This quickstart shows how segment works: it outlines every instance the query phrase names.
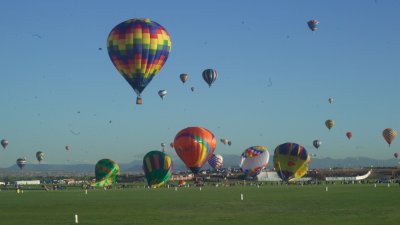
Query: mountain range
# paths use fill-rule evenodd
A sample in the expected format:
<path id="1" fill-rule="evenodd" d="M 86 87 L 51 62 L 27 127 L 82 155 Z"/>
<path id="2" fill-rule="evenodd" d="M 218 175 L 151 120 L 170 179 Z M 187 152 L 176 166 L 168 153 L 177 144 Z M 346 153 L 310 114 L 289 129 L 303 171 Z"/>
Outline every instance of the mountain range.
<path id="1" fill-rule="evenodd" d="M 397 159 L 391 159 L 381 160 L 364 157 L 349 157 L 342 159 L 335 159 L 327 157 L 329 158 L 311 158 L 310 169 L 314 169 L 318 168 L 323 169 L 338 167 L 352 168 L 369 167 L 391 167 L 400 166 L 400 161 Z M 75 174 L 79 173 L 90 174 L 94 174 L 94 169 L 95 165 L 91 164 L 47 164 L 43 163 L 41 164 L 26 164 L 24 168 L 22 169 L 23 173 L 36 173 L 43 172 L 48 174 L 50 173 Z M 119 165 L 122 173 L 142 173 L 142 160 L 135 160 L 128 163 L 120 163 Z M 239 168 L 240 155 L 224 155 L 223 167 Z M 173 157 L 173 172 L 187 171 L 186 167 L 180 159 Z M 21 170 L 16 164 L 7 168 L 0 168 L 0 175 L 11 173 L 14 174 Z M 272 169 L 272 156 L 270 159 L 267 169 Z M 207 163 L 203 168 L 206 169 L 210 168 Z"/>

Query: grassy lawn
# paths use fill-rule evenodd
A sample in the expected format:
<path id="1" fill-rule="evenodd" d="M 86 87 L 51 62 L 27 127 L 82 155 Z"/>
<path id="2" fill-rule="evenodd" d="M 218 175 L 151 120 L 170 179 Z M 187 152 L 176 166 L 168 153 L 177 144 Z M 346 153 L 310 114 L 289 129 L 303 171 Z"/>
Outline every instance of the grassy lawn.
<path id="1" fill-rule="evenodd" d="M 300 225 L 320 224 L 377 225 L 400 224 L 400 187 L 394 184 L 389 188 L 385 185 L 379 185 L 375 188 L 371 185 L 344 185 L 337 184 L 330 185 L 327 193 L 324 185 L 296 186 L 274 186 L 266 185 L 259 188 L 255 186 L 241 187 L 202 187 L 201 192 L 198 187 L 173 189 L 175 188 L 147 189 L 142 188 L 119 190 L 89 190 L 86 196 L 84 190 L 35 191 L 26 191 L 22 194 L 17 194 L 13 191 L 0 191 L 0 224 L 9 225 L 40 225 L 75 224 L 73 215 L 78 214 L 79 218 L 79 224 L 92 225 L 109 225 L 166 224 L 170 225 L 181 224 L 271 224 L 275 225 L 286 224 Z M 243 192 L 244 200 L 239 199 Z"/>

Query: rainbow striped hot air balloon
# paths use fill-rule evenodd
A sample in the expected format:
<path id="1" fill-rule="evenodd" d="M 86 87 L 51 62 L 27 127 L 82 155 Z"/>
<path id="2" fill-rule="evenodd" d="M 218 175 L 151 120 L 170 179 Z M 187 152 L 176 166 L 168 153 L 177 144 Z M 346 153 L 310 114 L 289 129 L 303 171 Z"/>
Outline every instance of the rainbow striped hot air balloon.
<path id="1" fill-rule="evenodd" d="M 278 174 L 281 179 L 285 181 L 292 181 L 302 177 L 307 173 L 308 168 L 310 160 L 310 156 L 304 147 L 298 144 L 294 143 L 285 143 L 280 145 L 275 148 L 273 161 L 274 163 L 274 167 Z"/>
<path id="2" fill-rule="evenodd" d="M 216 140 L 214 134 L 210 131 L 205 128 L 199 127 L 189 127 L 184 129 L 177 133 L 174 140 L 174 147 L 176 152 L 181 159 L 185 164 L 193 173 L 197 174 L 200 170 L 203 165 L 209 160 L 213 153 L 215 149 L 216 145 Z"/>
<path id="3" fill-rule="evenodd" d="M 172 173 L 172 162 L 171 157 L 164 153 L 165 152 L 155 151 L 150 151 L 144 156 L 143 161 L 143 168 L 149 186 L 154 187 L 159 187 L 165 184 L 169 180 Z"/>
<path id="4" fill-rule="evenodd" d="M 269 153 L 266 147 L 262 146 L 253 146 L 248 148 L 242 153 L 240 165 L 241 169 L 246 177 L 254 177 L 258 175 L 261 171 L 261 170 L 266 168 L 268 164 L 269 158 Z"/>
<path id="5" fill-rule="evenodd" d="M 97 186 L 95 187 L 105 186 L 109 186 L 115 183 L 120 172 L 120 169 L 117 163 L 110 159 L 100 159 L 96 164 L 95 168 L 95 172 L 96 182 L 91 184 L 91 186 Z"/>
<path id="6" fill-rule="evenodd" d="M 172 46 L 170 37 L 167 31 L 159 24 L 149 19 L 130 19 L 119 24 L 113 28 L 108 37 L 107 46 L 109 56 L 115 67 L 126 80 L 138 95 L 136 104 L 142 104 L 141 94 L 145 88 L 157 74 L 161 70 L 167 59 Z"/>

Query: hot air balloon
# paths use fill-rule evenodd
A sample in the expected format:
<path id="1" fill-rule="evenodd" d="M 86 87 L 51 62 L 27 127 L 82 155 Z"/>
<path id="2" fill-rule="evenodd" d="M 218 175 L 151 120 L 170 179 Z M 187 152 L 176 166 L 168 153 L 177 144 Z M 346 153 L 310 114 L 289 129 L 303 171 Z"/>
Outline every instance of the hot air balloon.
<path id="1" fill-rule="evenodd" d="M 311 20 L 307 22 L 308 26 L 311 30 L 312 31 L 314 31 L 318 29 L 319 21 L 318 21 L 314 19 Z"/>
<path id="2" fill-rule="evenodd" d="M 394 157 L 397 158 L 398 158 L 399 154 L 400 153 L 395 152 L 397 153 L 394 153 Z"/>
<path id="3" fill-rule="evenodd" d="M 396 137 L 397 135 L 397 131 L 391 128 L 387 128 L 383 130 L 383 136 L 386 141 L 389 145 L 389 148 L 392 142 Z"/>
<path id="4" fill-rule="evenodd" d="M 65 150 L 69 151 L 70 149 L 70 148 L 67 144 L 65 147 Z"/>
<path id="5" fill-rule="evenodd" d="M 142 104 L 141 94 L 145 88 L 157 74 L 160 71 L 167 59 L 171 48 L 171 40 L 167 31 L 159 24 L 149 19 L 130 19 L 119 24 L 113 28 L 108 37 L 107 44 L 108 53 L 111 60 L 115 67 L 126 80 L 138 95 L 136 103 L 138 104 Z"/>
<path id="6" fill-rule="evenodd" d="M 331 105 L 333 103 L 333 99 L 334 98 L 330 97 L 329 96 L 328 101 Z"/>
<path id="7" fill-rule="evenodd" d="M 170 144 L 171 149 L 172 148 L 174 148 L 174 146 L 172 142 Z"/>
<path id="8" fill-rule="evenodd" d="M 26 158 L 24 157 L 20 158 L 19 157 L 16 161 L 17 166 L 22 170 L 23 168 L 27 163 Z"/>
<path id="9" fill-rule="evenodd" d="M 228 144 L 230 147 L 232 143 L 229 139 Z"/>
<path id="10" fill-rule="evenodd" d="M 182 83 L 185 83 L 187 80 L 188 79 L 188 75 L 186 74 L 180 74 L 180 81 L 181 79 Z"/>
<path id="11" fill-rule="evenodd" d="M 242 153 L 240 165 L 241 169 L 246 177 L 252 178 L 258 175 L 261 171 L 261 170 L 266 168 L 268 164 L 269 158 L 269 153 L 266 147 L 262 146 L 253 146 L 248 148 Z"/>
<path id="12" fill-rule="evenodd" d="M 274 161 L 274 167 L 278 174 L 280 178 L 284 181 L 292 181 L 300 178 L 305 175 L 308 169 L 309 164 L 310 160 L 310 156 L 304 147 L 298 144 L 294 143 L 285 143 L 276 147 L 274 154 L 273 163 Z"/>
<path id="13" fill-rule="evenodd" d="M 313 141 L 313 145 L 317 150 L 319 148 L 322 143 L 320 140 L 315 140 Z"/>
<path id="14" fill-rule="evenodd" d="M 91 186 L 100 187 L 105 187 L 113 185 L 117 180 L 117 178 L 120 172 L 120 169 L 117 163 L 110 159 L 100 159 L 96 164 L 95 168 L 95 172 L 96 182 L 92 183 Z"/>
<path id="15" fill-rule="evenodd" d="M 8 140 L 4 139 L 2 139 L 1 142 L 2 147 L 5 149 L 6 149 L 9 143 Z"/>
<path id="16" fill-rule="evenodd" d="M 165 90 L 160 90 L 158 93 L 158 94 L 161 98 L 163 101 L 164 96 L 167 95 L 167 91 Z"/>
<path id="17" fill-rule="evenodd" d="M 220 142 L 224 144 L 225 146 L 228 142 L 228 139 L 224 138 L 220 139 Z"/>
<path id="18" fill-rule="evenodd" d="M 196 87 L 191 87 L 191 91 L 194 92 L 195 88 Z"/>
<path id="19" fill-rule="evenodd" d="M 349 140 L 352 138 L 352 132 L 346 132 L 346 135 Z"/>
<path id="20" fill-rule="evenodd" d="M 182 187 L 186 185 L 186 181 L 184 180 L 179 180 L 178 185 L 180 187 Z"/>
<path id="21" fill-rule="evenodd" d="M 223 162 L 223 157 L 221 155 L 217 154 L 213 154 L 211 158 L 208 161 L 209 165 L 215 170 L 219 170 L 222 166 Z"/>
<path id="22" fill-rule="evenodd" d="M 150 151 L 144 156 L 143 161 L 143 168 L 149 186 L 154 187 L 159 187 L 165 184 L 169 179 L 172 173 L 172 162 L 171 157 L 164 153 L 159 151 Z"/>
<path id="23" fill-rule="evenodd" d="M 165 143 L 161 143 L 162 151 L 165 152 L 166 143 L 165 145 Z"/>
<path id="24" fill-rule="evenodd" d="M 218 74 L 216 70 L 212 69 L 207 69 L 203 71 L 202 76 L 205 81 L 209 86 L 210 88 L 213 82 L 214 83 L 218 76 Z"/>
<path id="25" fill-rule="evenodd" d="M 330 119 L 326 120 L 325 123 L 326 127 L 330 130 L 335 124 L 335 121 Z"/>
<path id="26" fill-rule="evenodd" d="M 37 159 L 40 164 L 41 162 L 44 158 L 45 154 L 41 151 L 38 151 L 36 154 L 36 159 Z"/>
<path id="27" fill-rule="evenodd" d="M 214 134 L 210 131 L 205 128 L 199 127 L 188 127 L 178 132 L 175 137 L 173 145 L 177 154 L 189 169 L 195 174 L 199 173 L 201 168 L 209 159 L 212 155 L 215 149 L 216 145 L 216 140 Z"/>

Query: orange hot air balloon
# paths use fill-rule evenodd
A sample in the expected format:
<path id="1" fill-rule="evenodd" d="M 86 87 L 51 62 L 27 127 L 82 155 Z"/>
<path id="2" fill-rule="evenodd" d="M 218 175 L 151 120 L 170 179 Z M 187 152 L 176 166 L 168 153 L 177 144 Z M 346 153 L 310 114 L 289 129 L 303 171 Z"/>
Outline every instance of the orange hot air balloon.
<path id="1" fill-rule="evenodd" d="M 326 120 L 325 123 L 326 127 L 330 130 L 335 124 L 335 121 L 330 119 L 328 120 Z"/>
<path id="2" fill-rule="evenodd" d="M 352 132 L 347 132 L 346 135 L 349 140 L 352 138 Z"/>
<path id="3" fill-rule="evenodd" d="M 391 128 L 387 128 L 383 130 L 383 136 L 386 141 L 389 145 L 389 148 L 392 142 L 396 137 L 397 135 L 397 131 Z"/>
<path id="4" fill-rule="evenodd" d="M 203 165 L 210 159 L 214 152 L 216 145 L 216 139 L 213 133 L 206 128 L 198 127 L 189 127 L 184 129 L 177 133 L 175 137 L 173 145 L 177 154 L 185 164 L 193 173 L 197 174 L 200 170 Z"/>

